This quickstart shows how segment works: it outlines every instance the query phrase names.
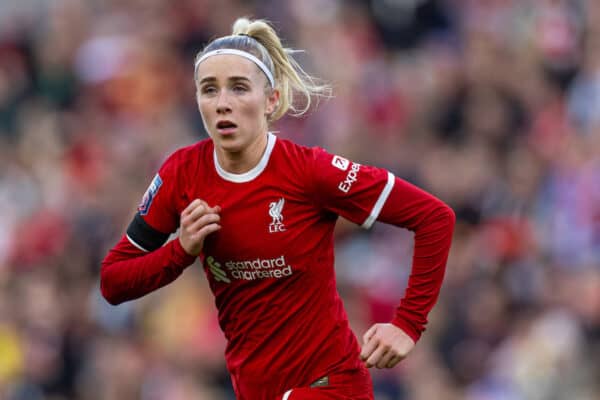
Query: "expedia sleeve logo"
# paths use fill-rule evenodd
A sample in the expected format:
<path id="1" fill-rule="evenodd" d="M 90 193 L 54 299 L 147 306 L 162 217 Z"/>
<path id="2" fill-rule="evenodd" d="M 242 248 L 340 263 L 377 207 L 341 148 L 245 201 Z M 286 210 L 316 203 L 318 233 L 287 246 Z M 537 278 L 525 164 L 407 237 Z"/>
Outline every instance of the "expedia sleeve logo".
<path id="1" fill-rule="evenodd" d="M 343 181 L 338 184 L 338 189 L 345 193 L 349 192 L 354 182 L 356 182 L 358 178 L 358 172 L 360 169 L 360 164 L 356 163 L 351 163 L 348 159 L 341 157 L 335 154 L 332 159 L 331 164 L 338 169 L 342 171 L 348 171 L 347 175 Z M 350 170 L 348 172 L 349 166 Z"/>
<path id="2" fill-rule="evenodd" d="M 337 168 L 343 171 L 345 171 L 349 168 L 350 161 L 342 157 L 335 155 L 332 160 L 332 165 Z"/>
<path id="3" fill-rule="evenodd" d="M 346 177 L 343 181 L 338 184 L 338 189 L 344 193 L 348 193 L 352 187 L 353 184 L 357 181 L 358 177 L 358 173 L 360 169 L 361 165 L 357 163 L 353 163 Z"/>

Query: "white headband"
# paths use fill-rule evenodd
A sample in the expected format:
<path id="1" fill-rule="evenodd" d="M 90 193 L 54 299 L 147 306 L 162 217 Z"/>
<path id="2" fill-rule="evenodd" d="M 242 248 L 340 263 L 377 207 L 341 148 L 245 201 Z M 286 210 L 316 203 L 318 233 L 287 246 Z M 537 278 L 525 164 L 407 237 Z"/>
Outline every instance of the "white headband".
<path id="1" fill-rule="evenodd" d="M 195 69 L 196 71 L 201 62 L 208 58 L 212 56 L 225 54 L 236 55 L 243 57 L 255 63 L 264 73 L 269 81 L 271 87 L 274 88 L 275 87 L 275 83 L 273 75 L 269 68 L 259 59 L 252 54 L 248 52 L 236 49 L 215 49 L 217 50 L 210 51 L 205 54 L 198 59 L 195 64 Z"/>

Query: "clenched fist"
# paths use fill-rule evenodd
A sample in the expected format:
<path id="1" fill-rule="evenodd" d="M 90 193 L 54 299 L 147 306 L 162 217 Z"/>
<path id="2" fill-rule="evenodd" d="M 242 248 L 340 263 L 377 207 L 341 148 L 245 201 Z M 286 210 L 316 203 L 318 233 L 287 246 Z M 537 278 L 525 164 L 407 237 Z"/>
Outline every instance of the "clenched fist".
<path id="1" fill-rule="evenodd" d="M 211 207 L 204 201 L 199 199 L 195 199 L 185 208 L 181 214 L 180 223 L 179 238 L 181 245 L 186 252 L 191 255 L 196 256 L 201 252 L 203 247 L 205 238 L 210 234 L 220 229 L 220 217 L 219 213 L 221 210 L 220 206 Z"/>
<path id="2" fill-rule="evenodd" d="M 360 356 L 361 360 L 365 362 L 367 369 L 375 366 L 380 369 L 387 368 L 392 368 L 408 355 L 415 345 L 415 342 L 403 331 L 398 327 L 390 323 L 383 324 L 375 324 L 364 334 L 362 350 Z"/>

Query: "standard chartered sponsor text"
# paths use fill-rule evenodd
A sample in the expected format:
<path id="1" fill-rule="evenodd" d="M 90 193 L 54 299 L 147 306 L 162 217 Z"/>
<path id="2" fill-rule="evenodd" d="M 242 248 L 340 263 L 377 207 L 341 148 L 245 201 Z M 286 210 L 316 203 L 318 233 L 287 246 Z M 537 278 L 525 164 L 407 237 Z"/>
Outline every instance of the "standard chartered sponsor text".
<path id="1" fill-rule="evenodd" d="M 227 261 L 223 263 L 225 267 L 222 271 L 230 278 L 240 280 L 250 281 L 260 279 L 273 278 L 280 279 L 286 277 L 291 276 L 293 272 L 292 267 L 286 263 L 284 254 L 276 258 L 264 259 L 258 258 L 251 260 L 233 261 Z"/>

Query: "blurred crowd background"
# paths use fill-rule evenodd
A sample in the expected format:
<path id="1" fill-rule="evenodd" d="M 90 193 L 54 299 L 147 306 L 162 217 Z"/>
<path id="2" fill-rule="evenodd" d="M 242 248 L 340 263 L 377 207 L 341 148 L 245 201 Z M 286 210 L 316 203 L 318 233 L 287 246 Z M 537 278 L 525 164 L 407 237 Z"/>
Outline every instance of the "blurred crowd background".
<path id="1" fill-rule="evenodd" d="M 207 137 L 194 101 L 193 57 L 209 39 L 229 33 L 234 19 L 242 15 L 271 19 L 289 47 L 307 50 L 297 56 L 306 69 L 333 85 L 335 97 L 322 102 L 302 119 L 285 118 L 272 127 L 279 135 L 310 146 L 317 145 L 356 161 L 381 166 L 435 194 L 456 209 L 458 221 L 442 293 L 423 338 L 410 356 L 397 369 L 372 371 L 378 400 L 600 400 L 600 2 L 593 0 L 254 0 L 1 0 L 0 17 L 0 399 L 15 400 L 225 400 L 234 399 L 224 363 L 224 339 L 218 327 L 212 298 L 198 261 L 173 284 L 142 299 L 113 308 L 99 294 L 98 276 L 101 259 L 123 234 L 158 166 L 171 151 Z M 379 224 L 368 233 L 341 220 L 336 232 L 338 285 L 358 337 L 372 322 L 387 322 L 403 293 L 410 267 L 412 232 Z"/>

